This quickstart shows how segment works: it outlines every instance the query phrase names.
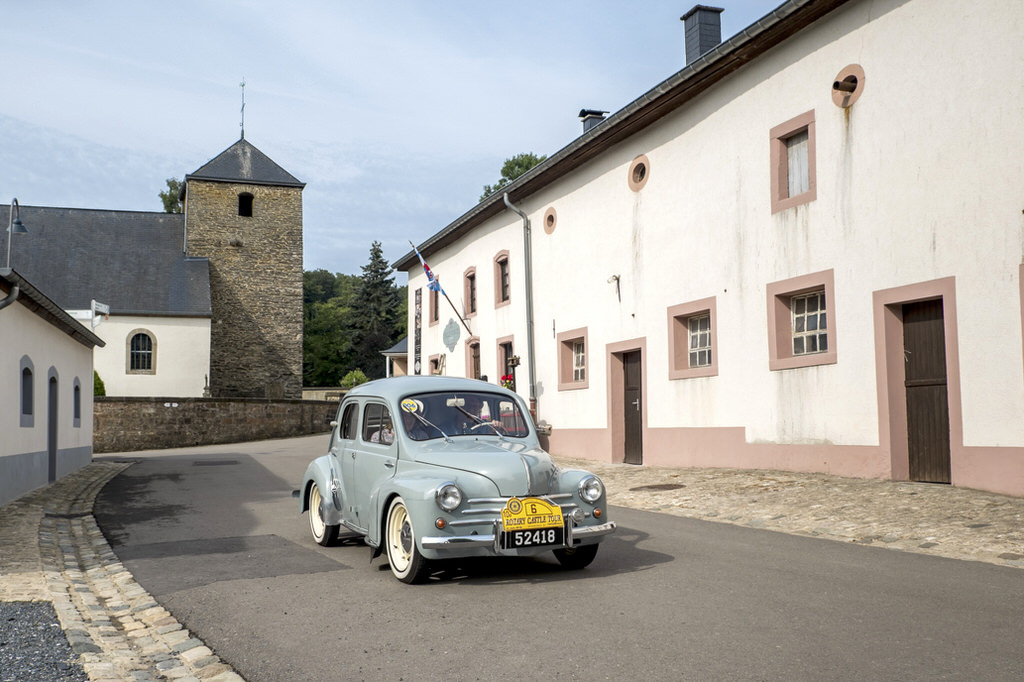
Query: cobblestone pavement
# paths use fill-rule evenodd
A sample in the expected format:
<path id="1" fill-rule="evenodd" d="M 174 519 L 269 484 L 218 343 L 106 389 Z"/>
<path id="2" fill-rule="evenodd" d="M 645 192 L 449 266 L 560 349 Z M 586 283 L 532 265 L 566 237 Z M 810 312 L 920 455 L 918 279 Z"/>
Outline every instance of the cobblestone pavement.
<path id="1" fill-rule="evenodd" d="M 129 680 L 143 682 L 154 680 L 237 682 L 243 680 L 139 586 L 115 556 L 92 516 L 94 498 L 106 483 L 132 463 L 96 461 L 85 468 L 0 508 L 0 601 L 51 601 L 67 639 L 90 681 Z"/>
<path id="2" fill-rule="evenodd" d="M 1024 568 L 1024 499 L 948 486 L 879 480 L 847 479 L 829 475 L 719 469 L 679 469 L 604 463 L 556 457 L 560 465 L 587 469 L 601 476 L 607 487 L 609 504 L 775 531 Z M 99 489 L 132 463 L 97 459 L 88 467 L 0 508 L 0 601 L 43 601 L 52 603 L 69 642 L 90 680 L 241 682 L 241 678 L 139 586 L 115 556 L 91 514 Z"/>
<path id="3" fill-rule="evenodd" d="M 599 475 L 606 484 L 609 504 L 688 517 L 852 543 L 866 544 L 950 558 L 981 561 L 1024 569 L 1024 498 L 943 485 L 761 470 L 699 469 L 664 468 L 557 458 L 561 465 L 581 467 Z"/>

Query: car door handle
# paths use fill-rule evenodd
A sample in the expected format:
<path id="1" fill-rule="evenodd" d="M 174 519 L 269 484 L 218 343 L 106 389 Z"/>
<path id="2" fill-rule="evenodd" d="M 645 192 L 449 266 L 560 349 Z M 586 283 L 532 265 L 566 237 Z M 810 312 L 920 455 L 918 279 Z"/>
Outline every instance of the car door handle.
<path id="1" fill-rule="evenodd" d="M 387 461 L 383 463 L 386 468 L 393 468 L 394 466 L 393 462 Z"/>

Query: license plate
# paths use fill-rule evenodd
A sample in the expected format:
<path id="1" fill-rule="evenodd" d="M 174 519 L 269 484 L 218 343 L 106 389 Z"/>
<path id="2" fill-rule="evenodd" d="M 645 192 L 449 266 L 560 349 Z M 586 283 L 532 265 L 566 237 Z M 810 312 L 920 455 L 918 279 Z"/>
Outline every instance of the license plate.
<path id="1" fill-rule="evenodd" d="M 503 531 L 501 535 L 501 548 L 510 549 L 544 546 L 563 546 L 565 541 L 565 521 L 560 507 L 539 498 L 510 498 L 502 512 Z"/>

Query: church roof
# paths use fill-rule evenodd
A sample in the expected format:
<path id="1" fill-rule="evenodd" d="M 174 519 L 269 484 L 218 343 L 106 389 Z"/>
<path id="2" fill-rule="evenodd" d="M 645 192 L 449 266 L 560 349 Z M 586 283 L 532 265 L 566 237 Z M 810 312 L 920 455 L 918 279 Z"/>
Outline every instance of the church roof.
<path id="1" fill-rule="evenodd" d="M 286 171 L 253 145 L 243 138 L 194 172 L 185 176 L 186 182 L 193 179 L 220 182 L 226 182 L 296 187 L 302 188 L 306 185 Z"/>
<path id="2" fill-rule="evenodd" d="M 184 253 L 184 216 L 180 214 L 23 206 L 19 214 L 29 233 L 14 236 L 11 260 L 13 268 L 65 310 L 85 310 L 91 308 L 91 299 L 109 305 L 113 314 L 207 317 L 211 315 L 209 264 L 206 258 L 187 258 Z M 6 234 L 0 233 L 0 242 L 6 250 Z M 0 207 L 0 215 L 7 215 L 8 205 Z"/>

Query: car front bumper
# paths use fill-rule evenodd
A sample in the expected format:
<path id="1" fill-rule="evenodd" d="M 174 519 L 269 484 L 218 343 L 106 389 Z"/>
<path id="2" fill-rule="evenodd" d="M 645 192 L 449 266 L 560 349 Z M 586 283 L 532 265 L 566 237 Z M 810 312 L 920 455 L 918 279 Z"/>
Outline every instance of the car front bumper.
<path id="1" fill-rule="evenodd" d="M 428 536 L 421 539 L 422 548 L 426 550 L 460 550 L 470 548 L 487 548 L 492 550 L 497 554 L 516 554 L 522 550 L 501 550 L 500 545 L 500 537 L 499 532 L 494 533 L 451 536 Z M 611 521 L 597 525 L 573 527 L 570 523 L 564 546 L 549 546 L 537 549 L 543 551 L 575 546 L 577 540 L 583 541 L 604 536 L 613 533 L 616 528 L 615 522 Z"/>

